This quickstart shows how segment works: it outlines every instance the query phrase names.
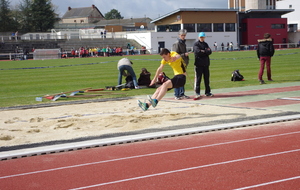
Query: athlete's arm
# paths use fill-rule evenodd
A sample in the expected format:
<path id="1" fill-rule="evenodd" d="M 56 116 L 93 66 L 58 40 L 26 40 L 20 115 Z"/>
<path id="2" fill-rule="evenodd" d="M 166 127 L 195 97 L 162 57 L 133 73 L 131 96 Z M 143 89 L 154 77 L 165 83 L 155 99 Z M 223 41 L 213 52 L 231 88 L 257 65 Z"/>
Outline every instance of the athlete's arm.
<path id="1" fill-rule="evenodd" d="M 155 75 L 150 84 L 150 86 L 154 85 L 156 82 L 159 74 L 163 71 L 164 65 L 165 64 L 161 64 L 158 68 Z"/>
<path id="2" fill-rule="evenodd" d="M 182 57 L 178 54 L 174 55 L 176 56 L 171 57 L 171 62 L 173 62 Z"/>

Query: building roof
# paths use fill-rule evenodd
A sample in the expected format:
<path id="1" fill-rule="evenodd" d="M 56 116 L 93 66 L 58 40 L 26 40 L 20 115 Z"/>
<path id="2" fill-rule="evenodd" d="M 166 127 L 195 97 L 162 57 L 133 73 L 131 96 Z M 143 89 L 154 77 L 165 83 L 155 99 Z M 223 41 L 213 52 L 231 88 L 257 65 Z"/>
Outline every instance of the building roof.
<path id="1" fill-rule="evenodd" d="M 104 17 L 101 12 L 100 12 L 96 6 L 92 5 L 91 7 L 89 7 L 73 8 L 69 7 L 67 12 L 66 12 L 62 18 L 62 19 L 75 18 L 85 17 L 89 17 L 94 9 L 96 9 L 102 17 Z"/>
<path id="2" fill-rule="evenodd" d="M 205 8 L 180 8 L 178 9 L 173 11 L 162 16 L 151 21 L 151 23 L 154 23 L 160 20 L 170 16 L 176 13 L 185 11 L 186 12 L 198 12 L 203 11 L 201 12 L 207 11 L 211 12 L 218 11 L 218 12 L 223 11 L 229 11 L 238 12 L 238 9 L 221 9 Z"/>
<path id="3" fill-rule="evenodd" d="M 137 23 L 150 23 L 151 19 L 147 17 L 148 18 L 143 17 L 145 18 L 139 18 L 123 19 L 114 19 L 106 20 L 102 20 L 96 23 L 98 24 L 95 25 L 104 25 L 102 26 L 111 25 L 115 25 L 130 26 L 134 26 L 136 22 Z"/>
<path id="4" fill-rule="evenodd" d="M 247 14 L 250 13 L 262 13 L 271 14 L 275 14 L 279 15 L 277 14 L 283 15 L 294 11 L 294 9 L 250 9 L 244 12 Z"/>

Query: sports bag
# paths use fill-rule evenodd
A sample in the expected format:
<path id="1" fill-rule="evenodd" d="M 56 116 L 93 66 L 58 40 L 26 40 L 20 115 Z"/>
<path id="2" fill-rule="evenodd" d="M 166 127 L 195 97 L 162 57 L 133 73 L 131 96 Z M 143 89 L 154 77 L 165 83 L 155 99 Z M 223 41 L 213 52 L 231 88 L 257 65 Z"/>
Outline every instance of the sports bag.
<path id="1" fill-rule="evenodd" d="M 238 81 L 244 81 L 244 76 L 241 74 L 240 74 L 239 70 L 235 70 L 232 72 L 231 81 L 235 81 L 233 82 Z"/>

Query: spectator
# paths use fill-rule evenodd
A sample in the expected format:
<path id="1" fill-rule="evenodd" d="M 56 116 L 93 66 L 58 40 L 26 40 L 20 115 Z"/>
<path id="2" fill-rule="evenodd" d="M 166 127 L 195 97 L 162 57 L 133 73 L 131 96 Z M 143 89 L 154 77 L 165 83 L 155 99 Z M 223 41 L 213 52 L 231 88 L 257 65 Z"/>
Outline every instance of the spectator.
<path id="1" fill-rule="evenodd" d="M 217 50 L 217 42 L 214 42 L 214 46 L 216 52 Z"/>
<path id="2" fill-rule="evenodd" d="M 105 57 L 106 55 L 106 48 L 104 46 L 102 49 L 103 56 Z"/>
<path id="3" fill-rule="evenodd" d="M 138 85 L 135 73 L 132 67 L 133 62 L 132 62 L 127 58 L 124 58 L 120 59 L 117 66 L 119 71 L 118 80 L 118 85 L 121 85 L 122 83 L 122 76 L 128 77 L 127 76 L 131 75 L 135 88 L 135 89 L 139 89 L 140 87 Z M 126 72 L 127 70 L 127 74 Z"/>
<path id="4" fill-rule="evenodd" d="M 233 42 L 230 42 L 229 47 L 230 47 L 230 51 L 233 51 Z"/>
<path id="5" fill-rule="evenodd" d="M 224 43 L 222 41 L 221 46 L 222 51 L 224 51 Z"/>
<path id="6" fill-rule="evenodd" d="M 106 38 L 106 35 L 107 31 L 105 29 L 104 31 L 104 38 Z"/>
<path id="7" fill-rule="evenodd" d="M 134 55 L 135 54 L 134 49 L 136 48 L 132 45 L 130 48 L 130 55 Z"/>
<path id="8" fill-rule="evenodd" d="M 196 78 L 195 85 L 195 90 L 196 94 L 195 99 L 200 99 L 200 87 L 202 76 L 203 75 L 205 87 L 205 95 L 208 96 L 214 96 L 211 92 L 210 83 L 210 72 L 209 68 L 210 64 L 210 60 L 209 56 L 212 52 L 210 48 L 206 42 L 205 43 L 205 38 L 206 36 L 204 32 L 200 32 L 199 35 L 199 40 L 195 42 L 193 47 L 195 58 L 195 64 L 194 62 L 195 68 L 195 74 Z"/>
<path id="9" fill-rule="evenodd" d="M 178 36 L 179 36 L 178 40 L 174 43 L 172 47 L 173 51 L 177 52 L 182 58 L 182 59 L 185 63 L 186 67 L 188 66 L 189 62 L 188 52 L 187 51 L 185 41 L 186 41 L 185 39 L 187 34 L 187 30 L 183 29 L 181 30 L 179 30 Z M 185 99 L 189 99 L 190 97 L 185 95 L 185 90 L 183 85 L 182 87 L 176 88 L 174 88 L 174 93 L 176 101 L 177 100 Z"/>
<path id="10" fill-rule="evenodd" d="M 264 80 L 262 78 L 264 72 L 264 68 L 266 64 L 267 71 L 267 75 L 268 81 L 273 81 L 271 77 L 271 58 L 274 54 L 275 50 L 274 51 L 273 41 L 270 37 L 272 36 L 268 33 L 265 33 L 264 35 L 264 39 L 258 40 L 257 55 L 260 61 L 260 69 L 258 75 L 258 77 L 260 84 L 265 84 Z"/>
<path id="11" fill-rule="evenodd" d="M 151 73 L 147 71 L 147 70 L 146 68 L 142 68 L 141 71 L 140 76 L 138 80 L 138 85 L 141 86 L 145 86 L 149 87 L 149 86 L 151 82 L 151 78 L 150 80 Z"/>

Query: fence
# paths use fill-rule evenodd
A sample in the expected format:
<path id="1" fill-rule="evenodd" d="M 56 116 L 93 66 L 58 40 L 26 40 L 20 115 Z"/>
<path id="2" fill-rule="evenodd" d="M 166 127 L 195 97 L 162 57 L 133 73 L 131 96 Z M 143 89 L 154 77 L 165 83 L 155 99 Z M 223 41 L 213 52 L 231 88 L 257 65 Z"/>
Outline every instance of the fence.
<path id="1" fill-rule="evenodd" d="M 0 36 L 1 43 L 2 42 L 9 41 L 30 40 L 42 40 L 40 41 L 47 40 L 54 40 L 65 39 L 63 40 L 78 39 L 80 40 L 85 39 L 91 39 L 91 40 L 95 39 L 116 38 L 127 38 L 127 34 L 131 32 L 106 32 L 105 33 L 103 29 L 74 29 L 62 30 L 57 32 L 53 29 L 52 28 L 51 33 L 29 33 L 19 36 L 10 36 L 4 35 Z M 136 33 L 141 33 L 146 31 L 133 31 Z M 151 32 L 149 29 L 147 32 Z"/>

